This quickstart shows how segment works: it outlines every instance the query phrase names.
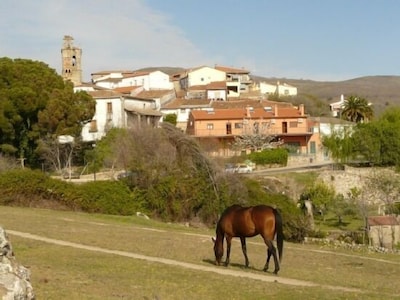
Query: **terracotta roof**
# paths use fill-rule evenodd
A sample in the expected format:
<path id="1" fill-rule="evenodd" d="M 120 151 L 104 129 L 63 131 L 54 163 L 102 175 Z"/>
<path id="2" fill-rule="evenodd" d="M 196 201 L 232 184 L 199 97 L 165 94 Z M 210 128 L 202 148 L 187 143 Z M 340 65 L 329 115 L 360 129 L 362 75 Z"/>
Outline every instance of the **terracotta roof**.
<path id="1" fill-rule="evenodd" d="M 134 89 L 138 88 L 142 86 L 130 86 L 126 87 L 122 87 L 114 88 L 113 91 L 120 93 L 126 94 L 130 94 L 132 90 L 136 90 Z"/>
<path id="2" fill-rule="evenodd" d="M 199 91 L 197 90 L 205 91 L 206 89 L 206 85 L 194 85 L 192 86 L 191 86 L 187 89 L 190 91 Z"/>
<path id="3" fill-rule="evenodd" d="M 227 81 L 217 81 L 213 82 L 210 82 L 210 83 L 206 85 L 206 89 L 209 90 L 226 90 L 227 87 L 226 82 Z"/>
<path id="4" fill-rule="evenodd" d="M 247 115 L 247 108 L 238 108 L 236 109 L 214 109 L 209 111 L 203 110 L 194 110 L 190 112 L 195 120 L 215 120 L 238 119 L 244 119 Z M 293 118 L 300 117 L 300 111 L 295 108 L 278 107 L 278 116 L 274 115 L 274 110 L 267 110 L 263 108 L 255 108 L 250 110 L 250 117 L 255 119 L 259 119 L 284 118 Z"/>
<path id="5" fill-rule="evenodd" d="M 260 101 L 261 100 L 243 99 L 239 100 L 217 101 L 213 101 L 210 106 L 216 109 L 223 109 L 240 108 L 244 108 L 248 106 L 255 108 L 263 108 L 269 106 L 273 106 L 275 105 L 292 107 L 293 105 L 290 103 L 280 102 L 268 101 L 264 100 Z"/>
<path id="6" fill-rule="evenodd" d="M 385 215 L 387 216 L 374 216 L 368 217 L 368 224 L 369 226 L 394 225 L 400 225 L 400 223 L 398 219 L 394 216 L 390 215 Z"/>
<path id="7" fill-rule="evenodd" d="M 150 109 L 139 109 L 136 107 L 127 103 L 126 102 L 124 108 L 127 112 L 128 111 L 139 114 L 139 115 L 154 116 L 160 116 L 160 118 L 163 114 L 159 111 L 154 110 Z"/>
<path id="8" fill-rule="evenodd" d="M 206 107 L 210 107 L 210 100 L 206 99 L 190 99 L 178 98 L 162 106 L 162 108 L 167 109 L 172 109 L 187 108 Z"/>
<path id="9" fill-rule="evenodd" d="M 92 96 L 94 98 L 111 98 L 120 97 L 122 94 L 118 92 L 111 90 L 98 90 L 94 91 L 88 91 L 88 94 Z"/>
<path id="10" fill-rule="evenodd" d="M 230 67 L 220 66 L 216 65 L 215 68 L 215 69 L 231 74 L 246 74 L 250 73 L 250 71 L 243 69 L 234 68 Z"/>
<path id="11" fill-rule="evenodd" d="M 147 90 L 149 91 L 143 90 L 142 92 L 138 93 L 138 97 L 150 99 L 159 98 L 165 95 L 169 94 L 173 92 L 173 90 Z"/>
<path id="12" fill-rule="evenodd" d="M 91 75 L 105 75 L 113 73 L 119 73 L 123 74 L 132 73 L 134 72 L 130 70 L 110 70 L 108 71 L 102 71 L 91 73 Z"/>

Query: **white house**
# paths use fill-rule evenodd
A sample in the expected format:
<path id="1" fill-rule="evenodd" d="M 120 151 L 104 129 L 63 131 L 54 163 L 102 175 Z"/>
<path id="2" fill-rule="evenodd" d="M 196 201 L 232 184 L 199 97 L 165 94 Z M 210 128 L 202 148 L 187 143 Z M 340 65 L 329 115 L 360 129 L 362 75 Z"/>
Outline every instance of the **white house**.
<path id="1" fill-rule="evenodd" d="M 159 110 L 160 105 L 154 99 L 145 99 L 133 96 L 126 95 L 109 90 L 88 91 L 88 93 L 96 100 L 95 114 L 90 123 L 84 125 L 82 132 L 82 137 L 83 141 L 88 142 L 99 140 L 112 128 L 127 128 L 135 126 L 139 126 L 144 123 L 156 126 L 161 119 L 162 115 Z"/>
<path id="2" fill-rule="evenodd" d="M 162 106 L 161 111 L 164 116 L 168 114 L 175 114 L 177 117 L 177 127 L 181 129 L 182 131 L 186 132 L 187 123 L 191 110 L 196 109 L 209 109 L 212 101 L 205 99 L 192 99 L 188 100 L 188 99 L 179 98 L 174 100 L 169 103 Z"/>
<path id="3" fill-rule="evenodd" d="M 296 96 L 297 94 L 297 88 L 286 83 L 281 84 L 278 80 L 277 84 L 271 84 L 264 82 L 260 82 L 259 85 L 259 89 L 261 94 L 273 95 L 284 96 Z"/>
<path id="4" fill-rule="evenodd" d="M 345 102 L 344 95 L 342 94 L 339 101 L 331 103 L 330 105 L 330 109 L 333 117 L 339 117 L 340 115 L 340 113 L 343 107 Z"/>
<path id="5" fill-rule="evenodd" d="M 226 73 L 222 71 L 212 68 L 205 66 L 200 67 L 188 70 L 183 74 L 179 77 L 180 87 L 184 90 L 186 90 L 193 86 L 197 86 L 206 85 L 212 82 L 218 82 L 226 80 Z"/>
<path id="6" fill-rule="evenodd" d="M 215 65 L 215 69 L 226 73 L 226 80 L 228 95 L 228 97 L 239 97 L 241 93 L 248 93 L 253 80 L 250 77 L 250 71 L 243 69 L 221 66 Z"/>
<path id="7" fill-rule="evenodd" d="M 96 73 L 92 73 L 92 82 L 96 85 L 104 88 L 111 89 L 132 86 L 140 86 L 147 90 L 155 90 L 160 89 L 173 90 L 173 84 L 170 80 L 169 75 L 163 72 L 156 70 L 158 71 L 105 71 Z"/>

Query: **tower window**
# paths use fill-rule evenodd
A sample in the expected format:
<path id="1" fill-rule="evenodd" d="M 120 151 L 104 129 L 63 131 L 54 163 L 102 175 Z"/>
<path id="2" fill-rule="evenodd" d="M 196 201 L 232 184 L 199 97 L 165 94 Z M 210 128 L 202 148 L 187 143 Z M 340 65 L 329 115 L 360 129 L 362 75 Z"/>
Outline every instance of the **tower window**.
<path id="1" fill-rule="evenodd" d="M 76 62 L 76 57 L 74 54 L 72 57 L 72 66 L 75 66 Z"/>

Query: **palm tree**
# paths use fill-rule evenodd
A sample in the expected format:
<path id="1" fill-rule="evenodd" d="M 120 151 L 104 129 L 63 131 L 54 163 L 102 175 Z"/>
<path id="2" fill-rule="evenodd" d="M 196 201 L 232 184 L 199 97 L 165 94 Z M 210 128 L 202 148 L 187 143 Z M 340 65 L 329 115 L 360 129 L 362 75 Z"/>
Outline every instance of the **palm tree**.
<path id="1" fill-rule="evenodd" d="M 344 103 L 342 108 L 341 117 L 343 119 L 357 123 L 371 120 L 373 116 L 373 110 L 371 106 L 366 99 L 356 96 L 350 96 Z"/>

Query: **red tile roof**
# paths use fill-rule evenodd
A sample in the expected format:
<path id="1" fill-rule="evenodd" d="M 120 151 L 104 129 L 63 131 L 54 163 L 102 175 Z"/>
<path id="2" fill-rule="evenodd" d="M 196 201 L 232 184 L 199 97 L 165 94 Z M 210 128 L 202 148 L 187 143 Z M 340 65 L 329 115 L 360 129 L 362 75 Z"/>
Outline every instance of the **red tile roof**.
<path id="1" fill-rule="evenodd" d="M 191 113 L 195 121 L 196 120 L 215 120 L 238 119 L 242 119 L 247 117 L 247 108 L 238 108 L 236 109 L 214 109 L 210 111 L 202 110 L 192 110 Z M 276 116 L 274 113 L 274 108 L 270 109 L 258 108 L 250 109 L 250 117 L 254 119 L 260 119 L 283 118 L 293 118 L 300 117 L 300 111 L 296 108 L 292 107 L 290 108 L 282 107 L 278 107 L 278 113 Z"/>
<path id="2" fill-rule="evenodd" d="M 178 98 L 162 106 L 162 108 L 167 109 L 171 109 L 188 108 L 193 107 L 191 108 L 210 107 L 210 100 L 206 99 L 190 99 Z"/>
<path id="3" fill-rule="evenodd" d="M 132 90 L 134 90 L 140 87 L 141 86 L 130 86 L 126 87 L 122 87 L 114 88 L 113 91 L 125 94 L 130 94 Z"/>
<path id="4" fill-rule="evenodd" d="M 120 97 L 122 94 L 118 92 L 111 90 L 97 90 L 95 91 L 88 91 L 88 94 L 95 98 L 113 98 Z"/>
<path id="5" fill-rule="evenodd" d="M 216 65 L 215 68 L 215 69 L 231 74 L 249 74 L 250 72 L 250 71 L 243 69 L 234 68 L 230 67 L 220 66 Z"/>
<path id="6" fill-rule="evenodd" d="M 400 225 L 400 223 L 398 219 L 394 216 L 390 215 L 385 215 L 387 216 L 374 216 L 368 217 L 368 224 L 369 226 L 394 225 Z"/>

